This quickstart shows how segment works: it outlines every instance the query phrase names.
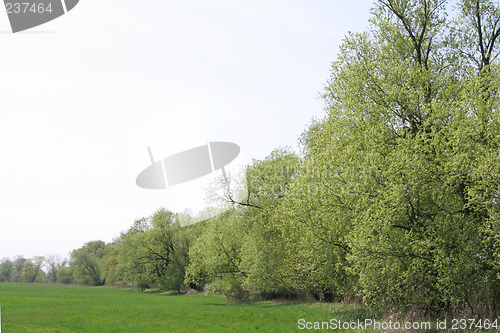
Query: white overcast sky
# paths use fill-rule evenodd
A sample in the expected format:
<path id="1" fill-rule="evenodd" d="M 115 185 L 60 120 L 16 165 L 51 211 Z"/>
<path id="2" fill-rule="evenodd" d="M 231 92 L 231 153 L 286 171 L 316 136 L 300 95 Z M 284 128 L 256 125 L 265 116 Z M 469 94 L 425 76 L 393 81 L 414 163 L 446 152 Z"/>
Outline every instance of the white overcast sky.
<path id="1" fill-rule="evenodd" d="M 0 149 L 0 258 L 7 257 L 58 254 L 64 257 L 87 241 L 101 239 L 109 243 L 138 218 L 148 216 L 161 206 L 171 209 L 185 207 L 174 192 L 141 189 L 135 185 L 135 177 L 150 163 L 146 148 L 151 145 L 156 159 L 164 158 L 173 152 L 203 144 L 207 141 L 230 141 L 241 146 L 241 154 L 230 166 L 235 170 L 255 158 L 262 159 L 276 147 L 287 146 L 296 147 L 298 138 L 312 118 L 323 115 L 323 103 L 318 97 L 328 77 L 330 65 L 337 55 L 339 44 L 348 31 L 366 31 L 372 0 L 239 0 L 115 1 L 81 0 L 79 4 L 65 16 L 23 33 L 11 34 L 6 13 L 0 13 Z M 193 193 L 189 187 L 181 191 Z"/>

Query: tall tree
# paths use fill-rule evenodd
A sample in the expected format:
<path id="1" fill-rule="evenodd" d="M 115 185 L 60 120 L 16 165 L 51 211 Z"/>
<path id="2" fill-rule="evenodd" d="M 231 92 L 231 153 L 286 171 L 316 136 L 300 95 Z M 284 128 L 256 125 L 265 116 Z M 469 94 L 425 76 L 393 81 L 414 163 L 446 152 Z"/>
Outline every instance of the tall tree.
<path id="1" fill-rule="evenodd" d="M 318 173 L 313 179 L 320 188 L 318 201 L 322 214 L 314 214 L 309 228 L 299 219 L 305 230 L 326 230 L 330 244 L 345 249 L 348 271 L 358 277 L 358 288 L 369 304 L 386 309 L 408 309 L 412 307 L 436 314 L 446 311 L 468 311 L 485 317 L 484 306 L 492 317 L 498 314 L 499 285 L 497 264 L 499 229 L 497 197 L 497 187 L 500 171 L 498 162 L 499 132 L 497 66 L 491 52 L 480 52 L 478 68 L 473 72 L 463 65 L 471 62 L 470 51 L 493 47 L 498 25 L 498 8 L 490 1 L 461 1 L 461 16 L 468 18 L 475 17 L 477 29 L 464 29 L 457 23 L 447 21 L 444 11 L 445 0 L 380 0 L 374 5 L 370 33 L 351 34 L 345 40 L 337 61 L 332 66 L 332 74 L 326 89 L 328 112 L 324 120 L 312 126 L 304 140 L 307 154 L 304 165 Z M 458 30 L 468 34 L 466 38 L 451 40 Z M 478 14 L 481 21 L 489 24 L 478 26 Z M 475 41 L 484 46 L 469 44 Z"/>
<path id="2" fill-rule="evenodd" d="M 103 258 L 106 254 L 106 244 L 102 241 L 92 241 L 85 243 L 81 248 L 71 251 L 70 264 L 73 270 L 73 274 L 77 282 L 91 285 L 100 286 L 104 285 L 106 281 L 103 272 Z"/>

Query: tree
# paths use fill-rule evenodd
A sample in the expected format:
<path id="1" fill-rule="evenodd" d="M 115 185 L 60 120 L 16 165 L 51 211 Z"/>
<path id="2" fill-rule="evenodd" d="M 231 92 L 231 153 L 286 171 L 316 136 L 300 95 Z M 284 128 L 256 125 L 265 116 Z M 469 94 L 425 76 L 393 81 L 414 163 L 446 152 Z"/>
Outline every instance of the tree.
<path id="1" fill-rule="evenodd" d="M 305 137 L 305 183 L 315 182 L 320 195 L 299 201 L 305 209 L 291 225 L 305 235 L 325 236 L 321 246 L 328 245 L 332 252 L 345 255 L 347 272 L 356 277 L 355 286 L 370 305 L 387 310 L 407 310 L 411 307 L 436 315 L 464 311 L 483 317 L 498 315 L 499 286 L 498 271 L 499 234 L 498 205 L 499 164 L 498 65 L 495 61 L 499 23 L 498 7 L 490 1 L 461 1 L 458 23 L 447 21 L 444 12 L 444 0 L 379 0 L 374 6 L 370 33 L 352 34 L 345 39 L 326 88 L 325 98 L 328 107 L 325 119 L 312 125 Z M 330 263 L 343 262 L 344 257 L 334 258 Z M 449 38 L 457 35 L 458 30 L 463 38 Z"/>
<path id="2" fill-rule="evenodd" d="M 106 244 L 106 254 L 103 258 L 103 275 L 105 279 L 107 284 L 115 284 L 119 279 L 116 271 L 118 260 L 119 249 L 116 243 L 114 242 Z"/>
<path id="3" fill-rule="evenodd" d="M 9 282 L 14 272 L 14 263 L 10 260 L 5 258 L 1 261 L 0 266 L 0 282 L 4 282 L 5 281 Z"/>
<path id="4" fill-rule="evenodd" d="M 14 269 L 11 279 L 12 282 L 21 282 L 23 281 L 21 276 L 24 263 L 27 259 L 22 256 L 18 255 L 13 259 Z"/>
<path id="5" fill-rule="evenodd" d="M 346 258 L 350 251 L 347 236 L 353 225 L 353 213 L 348 202 L 351 198 L 340 191 L 342 184 L 335 181 L 339 170 L 330 170 L 331 157 L 323 152 L 313 152 L 314 148 L 311 146 L 304 149 L 310 149 L 300 166 L 299 175 L 295 178 L 276 212 L 275 218 L 280 220 L 281 237 L 284 250 L 281 275 L 287 286 L 298 293 L 311 295 L 320 300 L 341 300 L 345 296 L 353 292 L 355 277 L 348 273 L 349 263 Z"/>
<path id="6" fill-rule="evenodd" d="M 73 270 L 69 265 L 68 267 L 65 263 L 65 265 L 59 267 L 57 274 L 57 280 L 59 283 L 68 284 L 74 283 Z"/>
<path id="7" fill-rule="evenodd" d="M 73 275 L 78 283 L 87 284 L 97 286 L 105 285 L 106 279 L 103 275 L 103 258 L 106 254 L 106 244 L 102 241 L 93 241 L 85 243 L 81 248 L 71 251 L 70 267 L 73 269 Z"/>
<path id="8" fill-rule="evenodd" d="M 136 286 L 142 289 L 151 288 L 154 279 L 152 273 L 148 268 L 142 258 L 141 250 L 141 245 L 144 232 L 149 228 L 146 224 L 140 228 L 136 228 L 139 224 L 147 223 L 147 219 L 142 219 L 135 222 L 133 226 L 129 229 L 127 233 L 123 233 L 116 242 L 118 248 L 117 263 L 116 268 L 117 282 L 132 286 Z"/>
<path id="9" fill-rule="evenodd" d="M 40 256 L 36 256 L 31 259 L 24 261 L 22 270 L 21 275 L 23 281 L 32 283 L 33 282 L 44 282 L 45 278 L 45 272 L 43 272 L 42 268 L 45 258 Z"/>
<path id="10" fill-rule="evenodd" d="M 115 270 L 116 281 L 131 285 L 138 286 L 143 289 L 157 286 L 165 290 L 179 290 L 183 287 L 185 268 L 188 263 L 188 253 L 193 237 L 192 231 L 197 228 L 193 226 L 182 227 L 176 215 L 162 208 L 158 210 L 150 217 L 136 220 L 130 229 L 117 240 L 115 246 L 116 253 L 112 259 L 117 261 L 111 265 Z"/>
<path id="11" fill-rule="evenodd" d="M 299 158 L 288 149 L 277 149 L 262 161 L 256 160 L 246 168 L 244 176 L 245 182 L 235 189 L 229 189 L 226 178 L 219 182 L 224 194 L 223 199 L 233 205 L 232 209 L 204 223 L 203 231 L 190 251 L 190 264 L 187 270 L 187 282 L 198 286 L 207 283 L 209 290 L 223 293 L 241 301 L 252 295 L 273 296 L 286 295 L 288 291 L 282 280 L 283 256 L 285 247 L 283 243 L 280 225 L 282 221 L 275 218 L 276 210 L 297 173 Z"/>
<path id="12" fill-rule="evenodd" d="M 244 220 L 247 225 L 247 234 L 242 245 L 242 267 L 247 273 L 244 283 L 244 288 L 253 294 L 259 294 L 265 297 L 278 297 L 290 295 L 290 289 L 283 279 L 286 249 L 288 245 L 283 236 L 283 224 L 285 220 L 281 218 L 278 210 L 299 171 L 300 159 L 290 148 L 274 149 L 264 160 L 254 162 L 247 168 L 245 177 L 247 190 L 255 207 L 246 207 L 241 213 L 240 218 Z"/>
<path id="13" fill-rule="evenodd" d="M 53 283 L 57 282 L 58 271 L 60 267 L 64 266 L 64 262 L 62 258 L 60 256 L 56 255 L 50 255 L 45 258 L 45 266 L 47 270 L 48 274 L 47 275 L 48 280 Z"/>
<path id="14" fill-rule="evenodd" d="M 175 222 L 174 215 L 172 212 L 160 209 L 151 216 L 151 228 L 145 232 L 140 240 L 141 259 L 149 266 L 153 274 L 155 281 L 164 289 L 169 289 L 166 281 L 168 269 L 171 264 L 176 249 L 175 246 Z"/>
<path id="15" fill-rule="evenodd" d="M 241 249 L 244 240 L 245 232 L 245 227 L 242 220 L 238 219 L 238 210 L 232 210 L 215 217 L 211 220 L 203 222 L 203 229 L 195 244 L 189 249 L 189 265 L 186 270 L 186 283 L 199 288 L 205 286 L 208 292 L 220 292 L 238 299 L 244 299 L 248 297 L 248 293 L 243 287 L 243 281 L 247 274 L 242 268 Z"/>

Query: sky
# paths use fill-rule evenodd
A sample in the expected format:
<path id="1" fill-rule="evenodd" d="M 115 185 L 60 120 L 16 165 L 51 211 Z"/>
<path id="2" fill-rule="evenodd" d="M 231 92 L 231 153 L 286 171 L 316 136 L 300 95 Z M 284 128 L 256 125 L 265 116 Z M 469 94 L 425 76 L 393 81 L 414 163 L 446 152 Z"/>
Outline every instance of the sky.
<path id="1" fill-rule="evenodd" d="M 240 146 L 240 155 L 226 168 L 235 174 L 254 159 L 263 159 L 275 148 L 289 146 L 296 150 L 299 137 L 313 118 L 323 117 L 323 103 L 319 97 L 328 78 L 331 62 L 335 60 L 341 41 L 349 31 L 359 32 L 367 29 L 371 0 L 216 0 L 132 1 L 106 2 L 95 0 L 81 0 L 74 9 L 58 19 L 24 32 L 12 34 L 6 13 L 0 14 L 0 138 L 0 257 L 51 255 L 69 256 L 70 251 L 92 240 L 111 241 L 129 228 L 136 219 L 148 216 L 161 207 L 177 211 L 202 205 L 206 186 L 215 175 L 165 190 L 149 190 L 138 187 L 135 182 L 137 175 L 151 163 L 146 147 L 150 147 L 156 160 L 178 152 L 214 141 L 234 142 Z"/>

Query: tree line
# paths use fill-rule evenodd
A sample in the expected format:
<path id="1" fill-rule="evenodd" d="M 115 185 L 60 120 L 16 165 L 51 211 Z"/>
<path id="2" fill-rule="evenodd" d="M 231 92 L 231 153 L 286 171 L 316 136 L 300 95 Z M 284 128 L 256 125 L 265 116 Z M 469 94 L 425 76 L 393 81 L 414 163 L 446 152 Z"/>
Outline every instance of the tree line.
<path id="1" fill-rule="evenodd" d="M 498 61 L 500 28 L 500 7 L 491 0 L 461 0 L 453 3 L 455 10 L 451 18 L 447 15 L 451 4 L 444 0 L 379 0 L 374 3 L 369 31 L 347 34 L 324 90 L 325 116 L 310 123 L 300 139 L 301 152 L 296 153 L 287 148 L 276 149 L 263 160 L 256 160 L 245 168 L 240 176 L 217 182 L 212 189 L 212 198 L 230 210 L 200 223 L 184 228 L 175 213 L 160 209 L 148 218 L 138 220 L 112 243 L 90 242 L 72 252 L 67 265 L 60 265 L 58 273 L 74 282 L 96 285 L 119 284 L 177 290 L 189 287 L 223 293 L 240 301 L 251 297 L 270 298 L 311 298 L 334 301 L 357 297 L 374 308 L 386 311 L 417 311 L 428 316 L 465 315 L 494 319 L 500 315 L 500 120 L 499 109 L 500 73 Z M 0 264 L 0 276 L 10 264 L 15 276 L 39 279 L 41 259 L 37 257 L 20 264 L 20 258 Z M 48 270 L 47 277 L 56 274 Z"/>

